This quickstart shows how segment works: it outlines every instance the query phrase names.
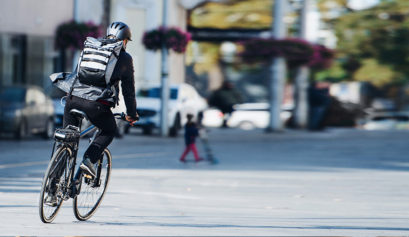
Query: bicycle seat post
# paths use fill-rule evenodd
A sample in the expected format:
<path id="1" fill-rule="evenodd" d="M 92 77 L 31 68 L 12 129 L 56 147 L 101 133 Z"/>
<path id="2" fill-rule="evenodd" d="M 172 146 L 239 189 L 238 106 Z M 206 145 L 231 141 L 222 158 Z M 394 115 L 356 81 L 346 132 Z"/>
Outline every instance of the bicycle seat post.
<path id="1" fill-rule="evenodd" d="M 81 129 L 82 122 L 84 118 L 88 120 L 88 118 L 86 114 L 82 111 L 76 109 L 72 109 L 71 111 L 70 109 L 70 113 L 75 116 L 78 120 L 79 127 L 80 131 Z"/>

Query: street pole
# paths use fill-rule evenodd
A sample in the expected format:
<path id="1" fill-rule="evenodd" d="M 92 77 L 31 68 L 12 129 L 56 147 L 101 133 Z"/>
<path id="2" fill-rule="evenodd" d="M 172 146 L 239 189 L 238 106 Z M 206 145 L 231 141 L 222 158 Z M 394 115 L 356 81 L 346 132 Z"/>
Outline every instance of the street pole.
<path id="1" fill-rule="evenodd" d="M 283 125 L 280 116 L 283 97 L 284 84 L 286 76 L 286 63 L 284 57 L 277 57 L 272 59 L 272 63 L 270 68 L 271 72 L 270 84 L 269 88 L 270 100 L 270 116 L 269 127 L 267 128 L 267 132 L 278 132 L 283 130 Z M 286 28 L 283 20 L 284 16 L 285 8 L 285 0 L 276 0 L 273 7 L 274 19 L 274 24 L 272 24 L 272 35 L 277 39 L 281 39 L 285 38 L 286 34 Z"/>
<path id="2" fill-rule="evenodd" d="M 73 11 L 74 9 L 73 15 L 75 23 L 76 22 L 78 22 L 79 18 L 79 5 L 78 7 L 79 2 L 78 0 L 74 0 L 73 5 L 74 3 L 73 9 L 74 7 Z"/>
<path id="3" fill-rule="evenodd" d="M 161 136 L 167 136 L 168 134 L 168 104 L 169 96 L 168 73 L 168 52 L 164 39 L 162 40 L 161 61 L 161 118 L 160 122 L 161 124 Z M 167 25 L 167 0 L 163 0 L 163 10 L 162 14 L 163 16 L 162 23 L 162 27 L 166 27 Z"/>
<path id="4" fill-rule="evenodd" d="M 295 105 L 294 112 L 294 122 L 296 127 L 302 129 L 307 128 L 308 122 L 308 114 L 309 110 L 308 105 L 308 92 L 310 69 L 306 66 L 298 66 L 295 81 L 295 88 L 294 101 Z M 310 0 L 304 0 L 301 12 L 300 21 L 300 26 L 299 37 L 307 41 L 307 17 L 311 3 Z"/>
<path id="5" fill-rule="evenodd" d="M 103 29 L 107 29 L 110 23 L 110 19 L 111 13 L 110 15 L 111 4 L 111 0 L 103 0 L 103 11 L 101 24 L 103 28 Z"/>
<path id="6" fill-rule="evenodd" d="M 74 22 L 78 23 L 79 21 L 79 0 L 74 0 L 73 5 L 73 14 Z M 79 56 L 79 50 L 74 50 L 72 62 L 72 71 L 74 71 L 77 65 Z"/>

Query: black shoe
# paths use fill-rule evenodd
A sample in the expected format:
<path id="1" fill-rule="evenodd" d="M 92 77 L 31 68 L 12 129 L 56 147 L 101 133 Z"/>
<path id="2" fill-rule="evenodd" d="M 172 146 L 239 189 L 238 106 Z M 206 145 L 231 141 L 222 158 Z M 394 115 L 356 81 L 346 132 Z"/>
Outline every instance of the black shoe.
<path id="1" fill-rule="evenodd" d="M 80 166 L 80 169 L 87 174 L 91 176 L 93 177 L 91 178 L 95 178 L 96 176 L 96 172 L 94 168 L 94 164 L 91 162 L 89 158 L 87 158 L 83 160 Z"/>
<path id="2" fill-rule="evenodd" d="M 44 203 L 49 206 L 54 207 L 58 205 L 57 199 L 56 195 L 53 195 L 49 194 L 46 199 Z"/>

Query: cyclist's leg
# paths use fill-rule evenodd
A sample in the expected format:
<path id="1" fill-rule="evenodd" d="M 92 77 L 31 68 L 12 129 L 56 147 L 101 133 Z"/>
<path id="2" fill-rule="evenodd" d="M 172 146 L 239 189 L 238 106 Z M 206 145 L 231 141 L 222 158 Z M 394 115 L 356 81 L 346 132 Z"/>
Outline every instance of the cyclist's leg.
<path id="1" fill-rule="evenodd" d="M 86 151 L 84 157 L 90 158 L 92 163 L 96 163 L 101 156 L 106 147 L 111 143 L 115 135 L 116 129 L 117 129 L 115 119 L 109 107 L 104 105 L 98 105 L 92 109 L 92 113 L 87 113 L 91 122 L 101 130 L 97 135 L 95 139 Z"/>
<path id="2" fill-rule="evenodd" d="M 72 115 L 68 112 L 72 109 L 78 109 L 86 113 L 91 123 L 100 129 L 100 132 L 85 153 L 84 157 L 89 157 L 92 163 L 96 163 L 102 154 L 104 150 L 112 141 L 115 135 L 116 129 L 116 124 L 115 119 L 109 106 L 100 103 L 96 101 L 92 101 L 73 96 L 71 99 L 67 97 L 67 102 L 65 107 L 64 118 L 64 126 L 69 125 L 69 124 L 78 126 L 78 120 Z"/>
<path id="3" fill-rule="evenodd" d="M 73 99 L 68 96 L 66 100 L 66 104 L 64 110 L 63 126 L 64 128 L 68 125 L 70 125 L 79 126 L 79 122 L 77 118 L 70 113 L 70 110 L 75 108 L 80 109 L 77 102 L 76 104 L 74 99 L 74 102 Z"/>

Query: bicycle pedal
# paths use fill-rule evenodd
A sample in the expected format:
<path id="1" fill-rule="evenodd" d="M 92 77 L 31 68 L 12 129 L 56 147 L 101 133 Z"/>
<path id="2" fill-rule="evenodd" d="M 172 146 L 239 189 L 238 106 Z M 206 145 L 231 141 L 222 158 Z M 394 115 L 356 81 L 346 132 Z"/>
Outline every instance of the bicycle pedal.
<path id="1" fill-rule="evenodd" d="M 86 174 L 84 174 L 84 177 L 91 180 L 94 178 L 90 175 Z"/>

